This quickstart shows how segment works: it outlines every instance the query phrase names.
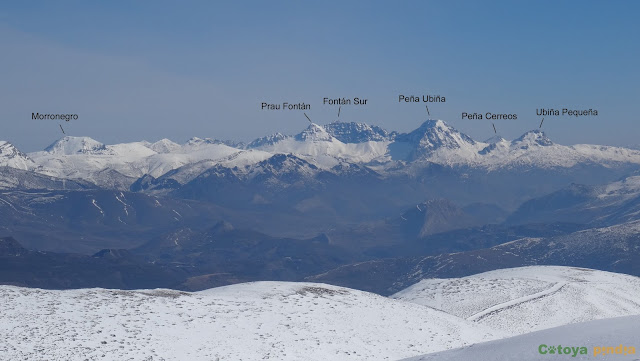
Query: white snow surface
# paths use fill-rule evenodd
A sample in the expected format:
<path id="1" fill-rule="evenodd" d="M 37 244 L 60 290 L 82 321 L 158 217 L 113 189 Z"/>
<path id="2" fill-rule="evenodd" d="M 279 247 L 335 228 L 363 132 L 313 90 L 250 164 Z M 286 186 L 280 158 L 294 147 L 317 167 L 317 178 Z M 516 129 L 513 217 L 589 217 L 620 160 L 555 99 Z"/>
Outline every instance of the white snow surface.
<path id="1" fill-rule="evenodd" d="M 605 360 L 636 361 L 640 360 L 640 338 L 638 334 L 638 325 L 640 325 L 640 316 L 627 316 L 623 317 L 606 319 L 568 325 L 530 333 L 506 339 L 496 340 L 441 352 L 406 359 L 405 361 L 510 361 L 514 360 L 521 361 L 560 360 Z M 560 345 L 563 350 L 567 347 L 586 347 L 587 355 L 577 353 L 575 357 L 572 350 L 570 354 L 549 354 L 549 346 L 553 346 L 556 351 Z M 595 347 L 603 348 L 610 347 L 617 348 L 621 345 L 627 348 L 625 353 L 621 347 L 622 354 L 600 354 L 594 358 Z M 539 354 L 540 345 L 547 345 L 542 350 L 548 354 Z"/>
<path id="2" fill-rule="evenodd" d="M 0 355 L 7 360 L 39 359 L 56 360 L 369 360 L 392 360 L 450 349 L 507 336 L 489 328 L 425 306 L 340 287 L 312 283 L 257 282 L 217 288 L 191 293 L 168 290 L 147 290 L 131 291 L 92 289 L 58 291 L 0 286 L 2 305 L 0 316 Z"/>
<path id="3" fill-rule="evenodd" d="M 640 278 L 622 274 L 580 268 L 553 266 L 532 266 L 492 271 L 461 278 L 447 279 L 426 279 L 395 294 L 392 298 L 408 301 L 442 310 L 465 319 L 516 335 L 562 325 L 599 319 L 640 314 Z"/>

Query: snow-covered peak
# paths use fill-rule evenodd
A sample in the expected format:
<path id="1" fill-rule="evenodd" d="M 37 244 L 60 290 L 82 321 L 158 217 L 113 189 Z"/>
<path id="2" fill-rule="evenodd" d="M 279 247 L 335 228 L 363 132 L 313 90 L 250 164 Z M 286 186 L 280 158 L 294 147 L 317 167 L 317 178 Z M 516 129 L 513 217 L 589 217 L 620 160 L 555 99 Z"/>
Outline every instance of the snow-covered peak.
<path id="1" fill-rule="evenodd" d="M 185 144 L 185 145 L 192 146 L 196 146 L 206 144 L 214 144 L 213 140 L 209 138 L 207 138 L 191 137 Z"/>
<path id="2" fill-rule="evenodd" d="M 0 166 L 6 166 L 19 169 L 26 170 L 30 169 L 34 166 L 34 162 L 25 154 L 20 151 L 14 146 L 10 143 L 5 141 L 0 141 Z"/>
<path id="3" fill-rule="evenodd" d="M 342 122 L 336 121 L 324 126 L 325 130 L 334 137 L 344 143 L 362 143 L 370 141 L 381 141 L 392 140 L 398 134 L 394 132 L 390 133 L 378 126 L 371 126 L 365 123 L 349 122 Z"/>
<path id="4" fill-rule="evenodd" d="M 483 142 L 488 144 L 486 147 L 479 151 L 479 154 L 484 155 L 494 152 L 497 150 L 502 150 L 507 151 L 511 144 L 511 142 L 505 139 L 498 135 L 496 135 Z"/>
<path id="5" fill-rule="evenodd" d="M 105 145 L 89 137 L 81 137 L 65 136 L 52 144 L 45 149 L 46 152 L 57 155 L 91 154 L 105 153 L 106 149 Z"/>
<path id="6" fill-rule="evenodd" d="M 300 141 L 331 141 L 334 139 L 322 126 L 312 123 L 303 131 L 295 136 L 295 140 Z"/>
<path id="7" fill-rule="evenodd" d="M 148 145 L 148 147 L 158 153 L 164 154 L 165 153 L 170 153 L 182 147 L 178 144 L 166 138 L 165 138 L 153 143 Z"/>
<path id="8" fill-rule="evenodd" d="M 264 146 L 273 145 L 278 142 L 282 140 L 290 138 L 290 136 L 284 135 L 278 132 L 272 135 L 261 137 L 256 139 L 248 144 L 247 147 L 248 149 L 256 148 Z"/>
<path id="9" fill-rule="evenodd" d="M 285 176 L 302 177 L 311 176 L 318 172 L 318 167 L 296 156 L 289 154 L 277 154 L 252 166 L 246 167 L 248 176 L 251 178 L 258 176 L 266 177 L 275 176 Z"/>
<path id="10" fill-rule="evenodd" d="M 518 148 L 526 149 L 532 146 L 550 146 L 554 144 L 546 135 L 543 131 L 539 130 L 531 130 L 522 135 L 521 137 L 513 141 L 512 142 L 512 146 Z"/>
<path id="11" fill-rule="evenodd" d="M 0 157 L 5 158 L 13 158 L 19 156 L 24 155 L 24 153 L 20 152 L 14 145 L 6 141 L 0 141 Z"/>
<path id="12" fill-rule="evenodd" d="M 475 141 L 468 136 L 458 131 L 441 120 L 427 120 L 417 129 L 409 133 L 398 137 L 400 139 L 413 143 L 422 149 L 427 151 L 441 148 L 454 149 L 460 149 L 467 145 L 474 145 Z"/>
<path id="13" fill-rule="evenodd" d="M 499 135 L 494 135 L 494 136 L 484 141 L 484 143 L 492 144 L 496 144 L 505 142 L 509 142 L 501 136 Z"/>
<path id="14" fill-rule="evenodd" d="M 408 153 L 399 157 L 409 160 L 415 160 L 428 158 L 433 156 L 437 153 L 446 157 L 448 162 L 449 155 L 456 153 L 461 153 L 455 157 L 462 157 L 472 156 L 478 152 L 478 147 L 473 139 L 466 135 L 458 131 L 441 120 L 426 120 L 420 127 L 409 133 L 398 135 L 395 139 L 396 143 L 403 144 Z"/>

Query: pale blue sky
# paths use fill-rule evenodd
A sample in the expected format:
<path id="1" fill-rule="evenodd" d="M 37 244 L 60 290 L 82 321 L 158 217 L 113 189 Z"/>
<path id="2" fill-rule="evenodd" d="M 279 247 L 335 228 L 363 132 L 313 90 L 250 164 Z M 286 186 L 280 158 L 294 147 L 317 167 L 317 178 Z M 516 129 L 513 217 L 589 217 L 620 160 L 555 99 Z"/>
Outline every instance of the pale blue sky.
<path id="1" fill-rule="evenodd" d="M 534 110 L 540 107 L 598 108 L 600 116 L 592 118 L 547 118 L 544 128 L 554 141 L 565 144 L 592 143 L 620 145 L 638 143 L 638 115 L 640 47 L 639 1 L 464 1 L 220 2 L 113 1 L 107 2 L 63 1 L 16 1 L 0 4 L 1 96 L 0 139 L 11 141 L 25 151 L 40 150 L 62 135 L 56 121 L 32 121 L 31 112 L 78 112 L 80 119 L 63 125 L 69 135 L 87 135 L 106 143 L 167 138 L 182 142 L 193 136 L 245 140 L 276 132 L 295 134 L 308 124 L 301 112 L 267 112 L 260 110 L 260 102 L 304 101 L 313 105 L 308 115 L 320 125 L 335 119 L 336 107 L 321 106 L 322 97 L 368 97 L 367 107 L 344 107 L 340 119 L 367 122 L 392 130 L 409 131 L 426 119 L 424 104 L 398 104 L 398 94 L 442 94 L 448 102 L 430 106 L 432 114 L 479 140 L 493 136 L 490 120 L 461 120 L 461 111 L 518 113 L 518 120 L 495 121 L 500 134 L 512 139 L 540 124 Z"/>

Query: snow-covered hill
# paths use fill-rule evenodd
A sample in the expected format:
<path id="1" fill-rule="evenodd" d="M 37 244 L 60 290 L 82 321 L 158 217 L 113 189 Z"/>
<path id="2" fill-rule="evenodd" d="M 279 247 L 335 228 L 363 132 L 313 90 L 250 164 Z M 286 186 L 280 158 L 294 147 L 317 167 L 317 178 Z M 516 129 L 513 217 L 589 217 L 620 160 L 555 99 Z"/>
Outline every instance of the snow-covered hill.
<path id="1" fill-rule="evenodd" d="M 198 292 L 184 292 L 164 289 L 129 291 L 101 289 L 86 289 L 59 291 L 0 286 L 0 300 L 4 306 L 0 318 L 0 354 L 8 359 L 175 360 L 396 360 L 411 357 L 415 360 L 511 360 L 513 355 L 497 357 L 503 353 L 517 352 L 518 359 L 537 360 L 539 344 L 589 347 L 591 356 L 594 346 L 637 346 L 638 300 L 639 280 L 633 277 L 597 271 L 562 267 L 527 267 L 497 271 L 459 279 L 425 281 L 390 298 L 346 288 L 317 283 L 257 282 L 221 287 Z M 574 323 L 607 317 L 590 323 Z M 429 305 L 448 310 L 450 314 Z"/>
<path id="2" fill-rule="evenodd" d="M 445 279 L 425 279 L 391 297 L 432 307 L 493 328 L 516 334 L 520 334 L 567 324 L 605 318 L 633 315 L 640 315 L 640 278 L 621 274 L 580 268 L 549 266 L 533 266 L 498 270 L 461 278 Z"/>
<path id="3" fill-rule="evenodd" d="M 193 293 L 164 290 L 127 291 L 96 289 L 57 291 L 0 286 L 0 299 L 3 305 L 0 317 L 0 353 L 5 359 L 116 360 L 348 360 L 392 360 L 464 346 L 505 336 L 486 327 L 421 305 L 395 300 L 359 291 L 328 285 L 307 283 L 258 282 L 224 287 Z"/>
<path id="4" fill-rule="evenodd" d="M 634 175 L 603 185 L 592 186 L 581 184 L 573 184 L 567 187 L 547 195 L 532 199 L 524 203 L 509 217 L 508 222 L 512 224 L 533 223 L 548 223 L 560 221 L 564 222 L 583 223 L 598 225 L 611 225 L 631 221 L 637 219 L 640 212 L 640 176 Z"/>
<path id="5" fill-rule="evenodd" d="M 52 177 L 12 167 L 4 166 L 0 166 L 0 190 L 11 189 L 37 189 L 60 190 L 81 190 L 94 188 L 93 184 L 80 180 L 76 181 Z"/>
<path id="6" fill-rule="evenodd" d="M 640 351 L 638 333 L 638 326 L 640 322 L 640 315 L 599 320 L 562 326 L 505 339 L 476 344 L 457 349 L 440 352 L 406 359 L 405 361 L 459 361 L 463 360 L 486 361 L 507 361 L 511 360 L 526 361 L 536 361 L 548 359 L 589 360 L 607 360 L 636 361 L 640 360 Z M 604 354 L 603 348 L 612 347 L 614 354 Z M 562 345 L 562 354 L 558 353 L 558 347 Z M 566 353 L 565 347 L 576 348 L 570 350 Z M 586 347 L 581 355 L 580 347 Z M 621 354 L 615 354 L 617 348 Z"/>
<path id="7" fill-rule="evenodd" d="M 582 230 L 567 234 L 562 230 L 560 234 L 536 237 L 525 237 L 490 247 L 465 251 L 433 255 L 380 259 L 346 265 L 306 279 L 316 282 L 322 282 L 363 289 L 381 294 L 395 294 L 425 279 L 438 278 L 462 277 L 500 269 L 537 265 L 581 267 L 639 276 L 640 252 L 640 219 L 612 226 Z M 544 225 L 549 229 L 555 226 Z"/>

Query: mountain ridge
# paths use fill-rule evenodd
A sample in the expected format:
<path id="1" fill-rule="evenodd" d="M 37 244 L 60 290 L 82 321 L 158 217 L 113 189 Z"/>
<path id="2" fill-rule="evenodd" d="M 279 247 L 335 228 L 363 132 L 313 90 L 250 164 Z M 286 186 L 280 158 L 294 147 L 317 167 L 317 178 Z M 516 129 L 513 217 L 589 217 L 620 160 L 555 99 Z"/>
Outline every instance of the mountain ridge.
<path id="1" fill-rule="evenodd" d="M 483 172 L 532 168 L 543 170 L 564 169 L 570 171 L 574 167 L 629 168 L 640 169 L 640 150 L 594 145 L 565 146 L 554 143 L 540 130 L 532 130 L 511 141 L 500 138 L 490 139 L 486 142 L 477 141 L 441 120 L 428 119 L 413 131 L 406 133 L 391 132 L 379 127 L 357 122 L 333 122 L 326 125 L 311 124 L 300 133 L 290 136 L 278 133 L 257 139 L 248 144 L 195 137 L 181 145 L 165 138 L 153 143 L 144 141 L 111 145 L 106 145 L 88 137 L 65 136 L 42 151 L 24 154 L 6 142 L 0 143 L 0 164 L 59 178 L 88 180 L 100 186 L 127 190 L 137 180 L 146 175 L 158 178 L 183 168 L 191 167 L 193 174 L 185 180 L 174 179 L 182 185 L 207 169 L 217 165 L 231 169 L 259 163 L 269 158 L 283 154 L 292 154 L 321 169 L 332 172 L 340 172 L 340 164 L 362 166 L 384 175 L 421 173 L 432 163 L 455 169 L 473 169 Z M 115 174 L 119 179 L 114 183 L 104 178 Z M 192 167 L 206 164 L 205 168 Z"/>

